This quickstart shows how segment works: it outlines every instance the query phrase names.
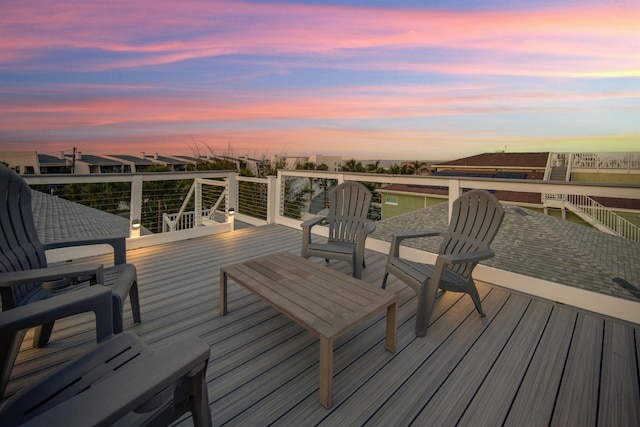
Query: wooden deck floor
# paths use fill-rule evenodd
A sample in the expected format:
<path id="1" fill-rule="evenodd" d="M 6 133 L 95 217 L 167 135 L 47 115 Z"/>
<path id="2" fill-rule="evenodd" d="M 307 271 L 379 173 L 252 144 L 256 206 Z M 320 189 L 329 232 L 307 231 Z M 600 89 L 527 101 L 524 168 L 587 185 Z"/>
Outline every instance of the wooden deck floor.
<path id="1" fill-rule="evenodd" d="M 384 312 L 336 342 L 332 409 L 326 410 L 318 401 L 318 341 L 309 333 L 231 281 L 229 288 L 229 314 L 219 316 L 219 267 L 279 250 L 299 252 L 301 235 L 299 230 L 272 225 L 131 251 L 127 259 L 138 267 L 143 323 L 134 327 L 129 310 L 124 324 L 150 344 L 171 340 L 186 334 L 201 336 L 212 348 L 207 375 L 213 425 L 488 425 L 640 426 L 640 326 L 616 322 L 481 284 L 479 288 L 487 318 L 479 317 L 469 297 L 447 292 L 439 300 L 426 338 L 414 337 L 415 298 L 411 290 L 391 276 L 388 289 L 398 295 L 399 305 L 397 352 L 390 353 L 384 349 L 385 325 Z M 5 397 L 95 345 L 92 316 L 78 316 L 58 323 L 47 348 L 33 350 L 25 339 Z M 363 279 L 379 287 L 386 256 L 368 251 Z M 349 271 L 346 263 L 331 262 L 328 267 Z"/>

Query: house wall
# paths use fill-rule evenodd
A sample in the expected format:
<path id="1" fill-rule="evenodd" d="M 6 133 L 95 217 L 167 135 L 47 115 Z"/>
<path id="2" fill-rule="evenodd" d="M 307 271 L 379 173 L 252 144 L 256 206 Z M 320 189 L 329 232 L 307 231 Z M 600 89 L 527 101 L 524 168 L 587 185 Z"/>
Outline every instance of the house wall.
<path id="1" fill-rule="evenodd" d="M 435 205 L 440 203 L 447 202 L 447 198 L 441 198 L 429 197 L 422 195 L 414 195 L 398 193 L 385 193 L 381 193 L 381 219 L 388 219 L 403 214 Z M 393 200 L 397 200 L 397 204 L 393 204 Z"/>
<path id="2" fill-rule="evenodd" d="M 621 172 L 616 171 L 606 172 L 602 170 L 597 172 L 586 172 L 571 170 L 571 181 L 582 182 L 607 183 L 632 184 L 640 184 L 640 171 L 636 170 L 629 170 Z"/>
<path id="3" fill-rule="evenodd" d="M 40 174 L 39 162 L 37 152 L 35 151 L 0 151 L 0 161 L 8 165 L 13 170 L 22 175 L 27 174 Z"/>

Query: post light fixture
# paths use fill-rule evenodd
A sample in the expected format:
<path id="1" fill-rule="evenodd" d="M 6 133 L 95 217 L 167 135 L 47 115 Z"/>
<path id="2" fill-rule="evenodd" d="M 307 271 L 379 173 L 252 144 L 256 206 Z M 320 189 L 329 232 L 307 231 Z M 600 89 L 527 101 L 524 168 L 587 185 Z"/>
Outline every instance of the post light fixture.
<path id="1" fill-rule="evenodd" d="M 140 219 L 134 219 L 131 221 L 130 228 L 130 233 L 129 237 L 134 238 L 140 237 L 141 227 L 141 223 Z"/>
<path id="2" fill-rule="evenodd" d="M 231 227 L 231 229 L 232 231 L 235 227 L 235 218 L 234 216 L 235 212 L 235 208 L 231 207 L 229 207 L 227 211 L 227 220 Z"/>

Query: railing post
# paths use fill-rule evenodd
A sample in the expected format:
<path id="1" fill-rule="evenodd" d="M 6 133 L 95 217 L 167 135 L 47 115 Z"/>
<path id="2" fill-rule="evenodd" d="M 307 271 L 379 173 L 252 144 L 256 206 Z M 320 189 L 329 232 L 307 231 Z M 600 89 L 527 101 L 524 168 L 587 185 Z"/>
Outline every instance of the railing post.
<path id="1" fill-rule="evenodd" d="M 274 224 L 276 221 L 276 216 L 278 204 L 277 199 L 278 190 L 277 183 L 277 176 L 269 175 L 271 176 L 267 176 L 267 224 Z"/>
<path id="2" fill-rule="evenodd" d="M 202 184 L 199 178 L 195 178 L 194 181 L 194 227 L 198 227 L 202 225 Z"/>
<path id="3" fill-rule="evenodd" d="M 237 177 L 240 175 L 236 173 L 230 173 L 227 180 L 227 197 L 225 211 L 227 214 L 231 207 L 237 212 L 238 211 L 239 189 L 239 183 Z"/>
<path id="4" fill-rule="evenodd" d="M 449 196 L 448 205 L 449 203 L 448 210 L 448 223 L 450 222 L 453 209 L 453 205 L 455 201 L 462 195 L 462 189 L 460 185 L 460 180 L 456 179 L 449 179 Z"/>
<path id="5" fill-rule="evenodd" d="M 277 176 L 275 182 L 275 189 L 274 193 L 275 201 L 274 211 L 276 220 L 276 223 L 279 223 L 279 218 L 284 216 L 284 208 L 285 190 L 284 186 L 285 178 L 281 171 L 277 171 Z"/>
<path id="6" fill-rule="evenodd" d="M 142 175 L 134 175 L 131 184 L 130 216 L 129 233 L 129 237 L 140 237 L 141 221 L 141 216 L 142 208 L 141 210 L 142 199 L 143 179 Z"/>

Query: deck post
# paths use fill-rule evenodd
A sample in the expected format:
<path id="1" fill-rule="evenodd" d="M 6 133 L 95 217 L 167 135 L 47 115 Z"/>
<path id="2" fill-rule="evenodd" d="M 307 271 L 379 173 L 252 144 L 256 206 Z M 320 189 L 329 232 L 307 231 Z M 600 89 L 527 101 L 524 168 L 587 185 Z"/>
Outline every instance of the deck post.
<path id="1" fill-rule="evenodd" d="M 267 176 L 267 224 L 276 224 L 276 215 L 277 211 L 278 203 L 276 195 L 278 194 L 277 176 L 269 175 L 271 176 Z"/>

